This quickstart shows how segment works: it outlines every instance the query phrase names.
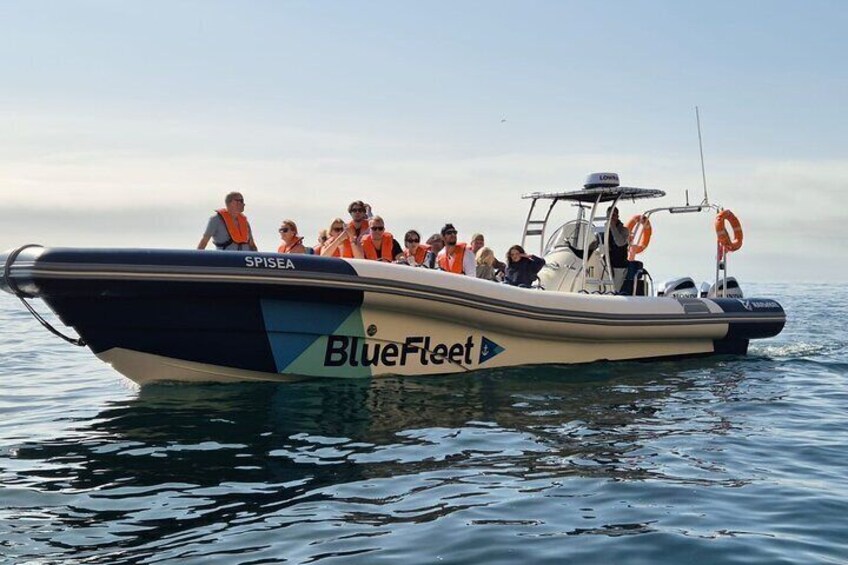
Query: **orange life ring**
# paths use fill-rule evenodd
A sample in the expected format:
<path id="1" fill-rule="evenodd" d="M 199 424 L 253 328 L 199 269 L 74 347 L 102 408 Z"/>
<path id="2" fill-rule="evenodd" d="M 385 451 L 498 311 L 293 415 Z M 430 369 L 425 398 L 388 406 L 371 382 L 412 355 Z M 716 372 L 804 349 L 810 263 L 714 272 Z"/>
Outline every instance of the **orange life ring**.
<path id="1" fill-rule="evenodd" d="M 627 224 L 627 228 L 629 232 L 629 247 L 628 260 L 634 260 L 636 255 L 646 250 L 649 245 L 652 234 L 652 227 L 648 216 L 639 214 L 631 217 Z"/>
<path id="2" fill-rule="evenodd" d="M 718 242 L 726 251 L 736 251 L 741 248 L 743 241 L 743 233 L 740 221 L 730 210 L 724 209 L 716 216 L 715 225 Z M 733 232 L 733 238 L 732 240 L 726 228 L 726 222 L 729 222 Z"/>

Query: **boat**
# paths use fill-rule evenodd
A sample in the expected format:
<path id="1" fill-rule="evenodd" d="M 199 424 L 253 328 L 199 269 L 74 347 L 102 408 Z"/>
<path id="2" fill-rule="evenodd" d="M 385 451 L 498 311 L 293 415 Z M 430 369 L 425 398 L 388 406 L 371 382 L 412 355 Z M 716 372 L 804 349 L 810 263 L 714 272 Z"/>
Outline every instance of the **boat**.
<path id="1" fill-rule="evenodd" d="M 615 173 L 594 173 L 581 189 L 563 192 L 537 192 L 524 195 L 531 203 L 521 241 L 528 246 L 537 237 L 546 263 L 534 288 L 521 288 L 438 271 L 373 261 L 275 253 L 183 250 L 50 248 L 30 244 L 0 254 L 4 266 L 0 288 L 18 297 L 46 328 L 74 344 L 83 346 L 139 385 L 159 381 L 220 382 L 243 381 L 291 381 L 306 378 L 440 375 L 527 365 L 563 365 L 601 361 L 648 360 L 720 354 L 745 355 L 750 340 L 776 336 L 786 323 L 784 310 L 774 298 L 745 298 L 737 281 L 727 275 L 727 245 L 718 245 L 715 281 L 700 288 L 682 276 L 655 287 L 642 263 L 631 259 L 624 287 L 617 289 L 609 262 L 610 222 L 599 213 L 601 205 L 664 196 L 661 190 L 622 187 Z M 724 211 L 720 207 L 704 203 L 694 206 L 656 208 L 641 214 L 630 234 L 641 242 L 650 214 Z M 554 206 L 564 201 L 577 207 L 578 216 L 546 235 Z M 65 336 L 30 303 L 38 297 L 80 338 Z"/>

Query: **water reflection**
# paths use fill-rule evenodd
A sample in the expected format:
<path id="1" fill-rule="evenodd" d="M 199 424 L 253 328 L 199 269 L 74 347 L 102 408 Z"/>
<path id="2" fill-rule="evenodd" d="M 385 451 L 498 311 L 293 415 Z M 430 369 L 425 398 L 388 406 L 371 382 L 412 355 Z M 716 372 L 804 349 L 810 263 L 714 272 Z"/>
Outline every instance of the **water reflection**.
<path id="1" fill-rule="evenodd" d="M 668 364 L 620 364 L 497 371 L 465 378 L 397 379 L 196 386 L 160 385 L 142 388 L 136 398 L 111 404 L 92 421 L 80 422 L 70 437 L 18 446 L 15 456 L 17 467 L 4 475 L 5 485 L 43 494 L 29 497 L 30 506 L 47 507 L 43 520 L 67 534 L 44 535 L 48 550 L 90 551 L 90 561 L 114 561 L 117 551 L 133 551 L 135 556 L 178 555 L 188 546 L 214 544 L 223 528 L 231 535 L 282 528 L 308 529 L 312 538 L 325 536 L 336 545 L 308 550 L 304 557 L 312 560 L 341 551 L 369 552 L 380 537 L 401 526 L 431 522 L 459 512 L 471 513 L 470 523 L 493 528 L 493 524 L 519 525 L 543 536 L 555 533 L 537 530 L 547 520 L 530 510 L 505 520 L 498 509 L 507 491 L 522 496 L 579 497 L 598 488 L 598 481 L 655 479 L 722 484 L 744 479 L 729 475 L 715 461 L 686 454 L 681 461 L 655 447 L 665 439 L 688 434 L 722 434 L 739 425 L 709 408 L 718 399 L 732 397 L 746 372 L 742 363 L 736 373 L 725 368 L 714 378 L 715 361 Z M 650 531 L 646 521 L 567 527 L 569 536 L 582 533 L 620 535 Z M 226 546 L 238 553 L 268 547 L 239 540 L 200 552 L 207 557 Z M 589 519 L 575 500 L 575 519 Z M 44 503 L 49 493 L 61 493 L 61 500 Z M 343 532 L 327 530 L 330 524 L 346 526 Z"/>

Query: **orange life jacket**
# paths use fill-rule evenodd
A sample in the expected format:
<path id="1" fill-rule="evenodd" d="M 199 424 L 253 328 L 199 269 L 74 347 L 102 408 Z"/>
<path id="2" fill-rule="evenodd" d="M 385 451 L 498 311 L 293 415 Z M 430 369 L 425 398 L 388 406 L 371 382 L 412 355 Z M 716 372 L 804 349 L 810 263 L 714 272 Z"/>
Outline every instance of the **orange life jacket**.
<path id="1" fill-rule="evenodd" d="M 349 239 L 344 241 L 337 251 L 338 254 L 332 255 L 336 257 L 350 258 L 354 258 L 353 248 L 351 243 Z M 363 228 L 357 229 L 354 222 L 350 221 L 348 224 L 349 227 L 353 228 L 358 237 L 363 229 L 368 229 L 368 221 L 363 219 Z"/>
<path id="2" fill-rule="evenodd" d="M 280 245 L 278 249 L 278 253 L 291 253 L 293 249 L 302 243 L 304 237 L 299 237 L 293 241 L 292 245 L 288 245 L 284 242 Z"/>
<path id="3" fill-rule="evenodd" d="M 381 242 L 381 248 L 379 252 L 379 256 L 371 234 L 364 235 L 361 243 L 363 250 L 366 259 L 373 260 L 377 260 L 391 262 L 394 260 L 393 253 L 393 238 L 392 234 L 388 232 L 384 232 Z"/>
<path id="4" fill-rule="evenodd" d="M 417 265 L 421 265 L 424 263 L 426 255 L 430 248 L 427 244 L 420 244 L 419 245 L 415 252 L 414 256 L 414 260 Z M 408 259 L 410 255 L 409 251 L 407 248 L 404 252 L 404 258 Z"/>
<path id="5" fill-rule="evenodd" d="M 449 256 L 446 248 L 444 253 L 440 253 L 438 260 L 439 267 L 444 271 L 459 274 L 463 274 L 463 262 L 467 244 L 463 243 L 457 243 L 454 248 L 454 252 Z"/>
<path id="6" fill-rule="evenodd" d="M 222 249 L 224 249 L 232 244 L 237 244 L 240 250 L 242 245 L 248 244 L 250 240 L 250 227 L 247 219 L 245 215 L 240 213 L 237 215 L 238 223 L 234 221 L 232 216 L 226 208 L 215 210 L 224 223 L 230 238 L 228 241 L 215 245 Z"/>

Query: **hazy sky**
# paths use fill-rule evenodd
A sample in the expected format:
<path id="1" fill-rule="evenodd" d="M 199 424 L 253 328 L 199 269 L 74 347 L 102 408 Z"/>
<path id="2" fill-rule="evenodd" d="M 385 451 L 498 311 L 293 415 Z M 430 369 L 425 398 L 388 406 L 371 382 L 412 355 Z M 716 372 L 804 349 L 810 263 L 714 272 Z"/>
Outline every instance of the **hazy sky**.
<path id="1" fill-rule="evenodd" d="M 0 196 L 3 214 L 0 249 L 35 242 L 50 246 L 195 247 L 210 215 L 229 190 L 242 190 L 260 250 L 277 249 L 279 220 L 293 218 L 308 242 L 355 198 L 369 201 L 397 236 L 413 226 L 427 236 L 449 220 L 458 226 L 462 238 L 481 230 L 499 256 L 520 239 L 527 203 L 519 198 L 524 191 L 578 189 L 589 172 L 617 171 L 626 185 L 666 189 L 666 199 L 621 205 L 624 219 L 646 207 L 681 204 L 688 188 L 691 200 L 700 200 L 702 188 L 694 105 L 700 106 L 710 198 L 737 213 L 745 230 L 745 245 L 730 259 L 731 273 L 750 281 L 848 281 L 848 251 L 841 241 L 848 226 L 848 61 L 848 2 L 632 2 L 421 2 L 399 1 L 372 2 L 0 1 Z M 654 218 L 654 241 L 642 257 L 656 280 L 684 274 L 701 281 L 713 276 L 713 215 Z"/>

